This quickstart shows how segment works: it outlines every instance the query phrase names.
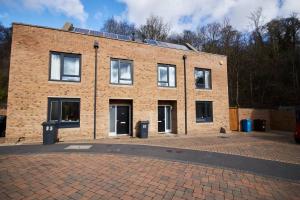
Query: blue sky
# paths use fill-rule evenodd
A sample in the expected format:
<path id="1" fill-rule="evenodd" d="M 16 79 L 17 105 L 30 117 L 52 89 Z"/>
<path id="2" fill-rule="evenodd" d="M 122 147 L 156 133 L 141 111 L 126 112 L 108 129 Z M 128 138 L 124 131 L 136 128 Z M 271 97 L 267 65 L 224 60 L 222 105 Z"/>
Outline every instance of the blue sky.
<path id="1" fill-rule="evenodd" d="M 186 29 L 196 30 L 197 27 L 212 22 L 221 22 L 226 18 L 230 20 L 231 24 L 239 30 L 251 28 L 249 20 L 250 13 L 261 7 L 263 11 L 263 20 L 266 22 L 273 18 L 280 17 L 286 17 L 293 13 L 300 13 L 300 5 L 299 0 L 0 0 L 0 22 L 6 26 L 10 26 L 12 22 L 20 22 L 29 24 L 40 25 L 58 28 L 62 27 L 66 21 L 73 23 L 75 26 L 98 30 L 102 27 L 104 21 L 112 16 L 118 20 L 125 20 L 138 26 L 144 23 L 150 15 L 154 15 L 162 17 L 164 21 L 170 24 L 171 28 L 171 32 L 175 32 L 179 33 Z"/>
<path id="2" fill-rule="evenodd" d="M 11 3 L 10 0 L 0 0 L 0 22 L 6 26 L 10 26 L 12 22 L 19 22 L 37 25 L 47 26 L 52 27 L 59 28 L 63 26 L 64 22 L 68 21 L 73 23 L 76 26 L 82 26 L 93 29 L 100 29 L 106 19 L 112 17 L 121 13 L 125 10 L 125 4 L 117 1 L 109 0 L 94 1 L 92 0 L 84 0 L 80 1 L 84 7 L 84 11 L 88 16 L 84 22 L 75 17 L 69 16 L 64 12 L 57 11 L 53 8 L 50 8 L 46 6 L 42 8 L 32 8 L 21 5 L 27 1 L 16 0 L 17 3 Z"/>

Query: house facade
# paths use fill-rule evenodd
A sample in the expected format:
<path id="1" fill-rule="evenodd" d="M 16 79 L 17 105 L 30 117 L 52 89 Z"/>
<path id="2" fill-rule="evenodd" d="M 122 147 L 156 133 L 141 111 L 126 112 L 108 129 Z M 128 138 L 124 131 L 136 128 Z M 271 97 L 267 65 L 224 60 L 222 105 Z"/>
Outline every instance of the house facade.
<path id="1" fill-rule="evenodd" d="M 108 35 L 102 35 L 97 32 L 87 32 L 83 29 L 71 29 L 65 30 L 14 23 L 13 30 L 8 99 L 6 140 L 13 143 L 21 138 L 30 141 L 42 141 L 42 121 L 56 121 L 59 128 L 59 140 L 76 140 L 108 137 L 122 135 L 129 135 L 136 137 L 140 121 L 149 121 L 149 137 L 166 134 L 209 134 L 218 132 L 221 127 L 229 130 L 227 68 L 227 61 L 225 56 L 198 52 L 187 46 L 164 43 L 133 41 Z"/>

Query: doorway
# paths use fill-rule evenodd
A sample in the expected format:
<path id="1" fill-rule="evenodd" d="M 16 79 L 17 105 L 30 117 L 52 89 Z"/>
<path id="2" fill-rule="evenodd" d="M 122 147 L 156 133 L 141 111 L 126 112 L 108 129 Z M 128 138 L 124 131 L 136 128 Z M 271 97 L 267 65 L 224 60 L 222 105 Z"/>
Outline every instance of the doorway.
<path id="1" fill-rule="evenodd" d="M 159 105 L 158 108 L 158 132 L 161 133 L 167 133 L 171 132 L 172 128 L 172 106 L 170 105 Z"/>
<path id="2" fill-rule="evenodd" d="M 109 136 L 126 135 L 130 135 L 131 125 L 131 107 L 130 105 L 116 104 L 110 104 L 109 108 L 109 112 L 110 118 L 109 117 L 110 123 L 110 129 Z"/>

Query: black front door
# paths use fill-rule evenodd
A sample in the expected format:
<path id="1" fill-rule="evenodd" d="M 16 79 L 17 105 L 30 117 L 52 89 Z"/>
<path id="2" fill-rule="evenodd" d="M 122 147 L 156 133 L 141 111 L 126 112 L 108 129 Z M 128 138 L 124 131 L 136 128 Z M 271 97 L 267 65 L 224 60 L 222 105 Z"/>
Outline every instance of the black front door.
<path id="1" fill-rule="evenodd" d="M 165 107 L 163 106 L 158 106 L 158 132 L 165 132 Z"/>
<path id="2" fill-rule="evenodd" d="M 129 134 L 129 106 L 117 106 L 117 134 Z"/>

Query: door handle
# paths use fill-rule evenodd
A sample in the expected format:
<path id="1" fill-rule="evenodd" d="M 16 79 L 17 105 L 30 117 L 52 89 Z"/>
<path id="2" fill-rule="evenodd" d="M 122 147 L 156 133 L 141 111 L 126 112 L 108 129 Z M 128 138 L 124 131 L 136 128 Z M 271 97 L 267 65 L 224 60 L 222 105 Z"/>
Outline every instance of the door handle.
<path id="1" fill-rule="evenodd" d="M 158 123 L 162 122 L 163 121 L 158 121 Z"/>
<path id="2" fill-rule="evenodd" d="M 122 124 L 126 124 L 126 122 L 119 122 Z"/>

